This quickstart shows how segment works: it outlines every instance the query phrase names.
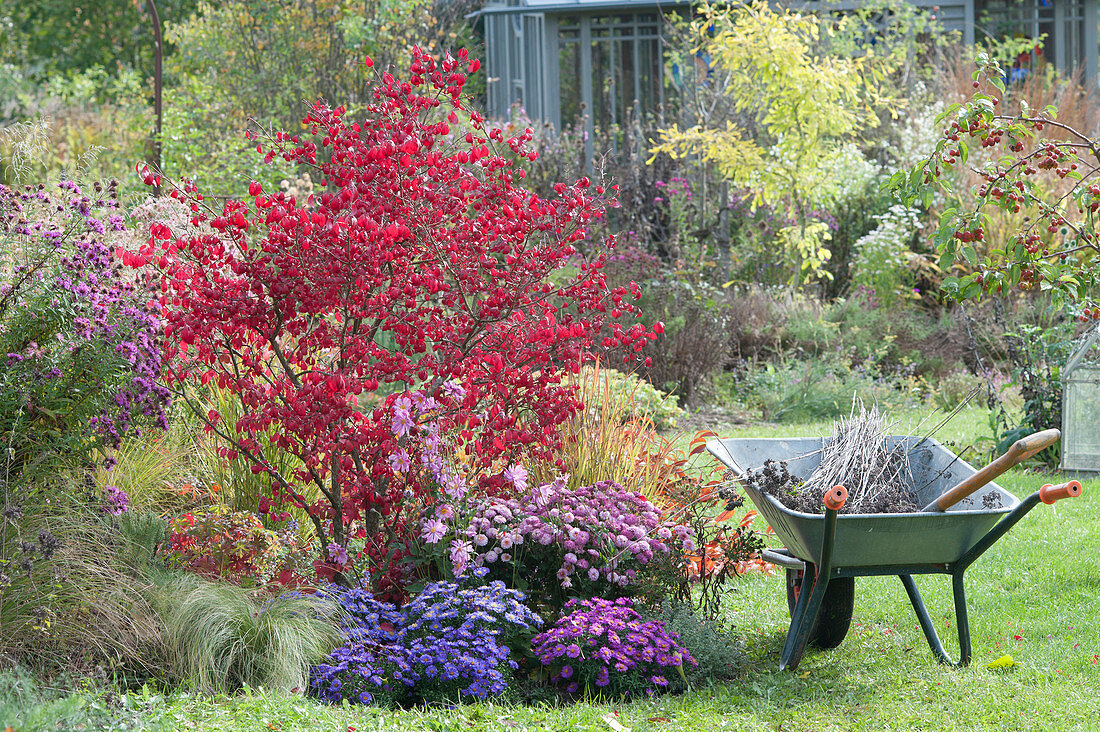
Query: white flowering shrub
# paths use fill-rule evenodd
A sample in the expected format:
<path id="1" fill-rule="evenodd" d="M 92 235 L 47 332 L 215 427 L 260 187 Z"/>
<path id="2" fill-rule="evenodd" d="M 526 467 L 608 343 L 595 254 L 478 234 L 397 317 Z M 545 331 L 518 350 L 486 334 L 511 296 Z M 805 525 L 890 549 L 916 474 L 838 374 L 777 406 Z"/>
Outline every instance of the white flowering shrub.
<path id="1" fill-rule="evenodd" d="M 876 216 L 879 226 L 855 242 L 855 253 L 851 265 L 850 280 L 853 291 L 859 292 L 867 301 L 880 305 L 888 305 L 891 301 L 912 291 L 912 276 L 910 243 L 920 224 L 918 211 L 899 204 L 892 206 L 883 214 Z"/>

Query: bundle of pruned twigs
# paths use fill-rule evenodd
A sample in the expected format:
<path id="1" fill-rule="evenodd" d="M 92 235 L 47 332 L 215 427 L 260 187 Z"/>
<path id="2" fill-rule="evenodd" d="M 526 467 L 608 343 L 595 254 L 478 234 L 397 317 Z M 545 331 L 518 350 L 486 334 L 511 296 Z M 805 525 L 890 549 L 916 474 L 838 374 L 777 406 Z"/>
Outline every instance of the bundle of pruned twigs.
<path id="1" fill-rule="evenodd" d="M 803 481 L 765 479 L 761 487 L 774 495 L 789 508 L 806 513 L 822 513 L 824 493 L 835 485 L 842 485 L 848 490 L 848 498 L 841 513 L 894 513 L 918 511 L 920 507 L 911 488 L 912 477 L 906 445 L 900 440 L 892 447 L 888 446 L 887 437 L 897 424 L 888 422 L 874 405 L 868 411 L 861 402 L 855 401 L 849 417 L 835 422 L 832 436 L 824 441 L 822 459 L 817 468 Z"/>

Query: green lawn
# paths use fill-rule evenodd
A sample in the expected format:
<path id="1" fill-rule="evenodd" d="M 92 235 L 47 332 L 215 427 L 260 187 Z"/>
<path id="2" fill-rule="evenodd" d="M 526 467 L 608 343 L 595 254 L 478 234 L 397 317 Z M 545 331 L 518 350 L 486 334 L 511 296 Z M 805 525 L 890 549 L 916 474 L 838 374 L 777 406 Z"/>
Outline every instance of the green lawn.
<path id="1" fill-rule="evenodd" d="M 970 448 L 987 452 L 991 446 L 989 412 L 985 407 L 972 404 L 961 409 L 933 433 L 933 438 L 946 444 L 953 443 L 960 449 Z M 833 426 L 832 419 L 800 424 L 754 423 L 735 425 L 724 425 L 714 430 L 722 437 L 768 437 L 793 436 L 814 437 L 831 435 Z M 887 419 L 897 423 L 897 434 L 929 435 L 949 414 L 930 407 L 922 409 L 910 409 L 886 412 Z"/>
<path id="2" fill-rule="evenodd" d="M 969 668 L 955 669 L 938 664 L 929 650 L 897 578 L 858 578 L 853 628 L 839 649 L 808 653 L 796 672 L 777 672 L 778 656 L 788 621 L 782 576 L 749 575 L 737 583 L 727 605 L 748 653 L 737 681 L 658 700 L 623 704 L 582 703 L 567 706 L 483 704 L 424 712 L 328 707 L 298 696 L 270 696 L 258 691 L 228 699 L 132 693 L 122 698 L 77 692 L 49 705 L 23 710 L 42 715 L 41 727 L 23 723 L 14 729 L 98 729 L 111 725 L 119 729 L 302 730 L 611 730 L 914 730 L 1100 730 L 1100 577 L 1095 526 L 1100 514 L 1100 480 L 1087 481 L 1082 497 L 1036 508 L 966 573 L 975 659 Z M 948 577 L 926 576 L 917 580 L 950 651 L 956 647 Z M 1039 475 L 1016 470 L 998 482 L 1020 498 L 1047 482 Z M 752 434 L 816 434 L 813 426 L 755 429 Z M 0 698 L 0 727 L 14 722 L 15 708 Z M 1018 664 L 1008 670 L 992 670 L 985 665 L 1007 654 Z M 967 425 L 962 421 L 940 439 L 967 439 Z"/>

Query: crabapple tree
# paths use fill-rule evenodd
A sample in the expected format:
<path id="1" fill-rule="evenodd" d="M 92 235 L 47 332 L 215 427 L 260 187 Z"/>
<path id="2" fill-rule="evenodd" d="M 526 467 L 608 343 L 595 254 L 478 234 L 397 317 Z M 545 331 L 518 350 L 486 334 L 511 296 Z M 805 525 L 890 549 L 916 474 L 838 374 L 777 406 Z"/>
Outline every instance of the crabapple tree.
<path id="1" fill-rule="evenodd" d="M 898 198 L 910 205 L 920 202 L 931 210 L 938 200 L 944 200 L 933 239 L 941 255 L 940 267 L 957 271 L 942 284 L 946 295 L 961 299 L 979 297 L 984 293 L 1006 293 L 1012 289 L 1049 291 L 1055 300 L 1070 305 L 1083 321 L 1100 318 L 1100 309 L 1089 295 L 1097 280 L 1097 256 L 1100 252 L 1100 139 L 1057 120 L 1053 106 L 1038 111 L 1021 102 L 1013 114 L 1001 108 L 1005 92 L 1004 73 L 993 57 L 980 53 L 969 100 L 948 107 L 939 119 L 944 131 L 929 157 L 908 171 L 898 171 L 889 182 Z M 966 204 L 952 183 L 959 168 L 968 164 L 971 148 L 983 149 L 987 162 L 973 169 L 979 179 Z M 992 234 L 993 219 L 1010 222 L 1010 234 L 1002 239 Z"/>

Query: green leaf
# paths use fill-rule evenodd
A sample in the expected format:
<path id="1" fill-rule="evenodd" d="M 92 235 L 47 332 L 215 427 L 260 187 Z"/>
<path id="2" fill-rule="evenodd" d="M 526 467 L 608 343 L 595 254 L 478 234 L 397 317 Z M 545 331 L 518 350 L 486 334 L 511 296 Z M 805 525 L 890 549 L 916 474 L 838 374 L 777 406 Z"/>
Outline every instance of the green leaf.
<path id="1" fill-rule="evenodd" d="M 957 295 L 958 299 L 969 299 L 980 295 L 981 291 L 981 285 L 974 281 L 969 281 L 962 287 Z"/>
<path id="2" fill-rule="evenodd" d="M 923 184 L 923 180 L 924 170 L 923 166 L 916 166 L 910 170 L 908 178 L 908 186 L 910 190 L 920 188 Z"/>
<path id="3" fill-rule="evenodd" d="M 943 112 L 936 116 L 934 122 L 936 126 L 942 124 L 950 114 L 952 110 L 949 108 Z"/>

